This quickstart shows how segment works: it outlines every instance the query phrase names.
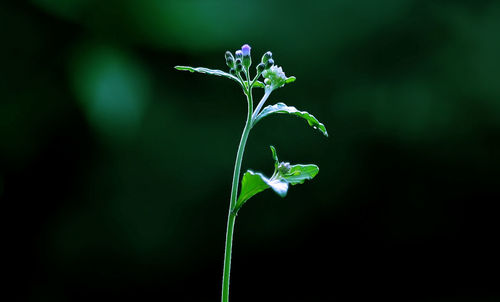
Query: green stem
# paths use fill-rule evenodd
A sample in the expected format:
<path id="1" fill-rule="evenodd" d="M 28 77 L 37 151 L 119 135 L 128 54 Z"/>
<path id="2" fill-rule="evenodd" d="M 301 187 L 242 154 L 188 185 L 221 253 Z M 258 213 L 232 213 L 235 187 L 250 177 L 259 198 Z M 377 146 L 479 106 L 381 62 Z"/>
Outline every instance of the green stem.
<path id="1" fill-rule="evenodd" d="M 229 302 L 229 287 L 231 263 L 233 235 L 236 216 L 234 209 L 237 199 L 238 187 L 240 175 L 241 165 L 246 144 L 251 129 L 253 108 L 252 92 L 250 87 L 246 92 L 248 104 L 248 112 L 246 124 L 242 134 L 237 153 L 234 171 L 233 175 L 231 195 L 230 202 L 227 225 L 226 240 L 223 275 L 222 290 L 222 302 Z"/>
<path id="2" fill-rule="evenodd" d="M 258 104 L 254 112 L 253 113 L 252 120 L 254 120 L 258 115 L 260 110 L 266 101 L 270 94 L 271 94 L 272 90 L 268 89 L 266 89 L 263 97 L 259 103 Z"/>
<path id="3" fill-rule="evenodd" d="M 222 295 L 222 302 L 229 302 L 229 286 L 230 274 L 231 262 L 232 244 L 235 220 L 237 215 L 230 210 L 228 217 L 227 227 L 226 240 L 225 254 L 224 261 L 224 265 Z"/>

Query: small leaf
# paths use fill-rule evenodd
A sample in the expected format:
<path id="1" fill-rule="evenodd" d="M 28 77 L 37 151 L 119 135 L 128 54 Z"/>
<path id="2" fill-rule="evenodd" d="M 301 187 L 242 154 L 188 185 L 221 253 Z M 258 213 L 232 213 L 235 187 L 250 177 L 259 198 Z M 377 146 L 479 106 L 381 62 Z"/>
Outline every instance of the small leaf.
<path id="1" fill-rule="evenodd" d="M 265 88 L 265 84 L 262 82 L 257 80 L 253 85 L 253 87 L 261 88 Z"/>
<path id="2" fill-rule="evenodd" d="M 254 172 L 250 170 L 244 174 L 242 181 L 241 192 L 235 207 L 235 211 L 239 210 L 240 207 L 249 199 L 255 195 L 269 188 L 273 189 L 276 193 L 282 197 L 286 196 L 288 188 L 288 182 L 280 179 L 270 179 L 266 178 L 263 174 Z"/>
<path id="3" fill-rule="evenodd" d="M 254 172 L 249 170 L 243 176 L 241 184 L 241 191 L 233 211 L 237 212 L 245 202 L 255 195 L 269 188 L 273 189 L 279 196 L 284 197 L 286 196 L 290 184 L 291 185 L 302 184 L 305 180 L 309 180 L 313 178 L 318 174 L 319 170 L 318 166 L 311 164 L 301 165 L 303 164 L 291 165 L 285 162 L 279 163 L 276 150 L 273 146 L 270 146 L 275 164 L 275 170 L 273 175 L 270 179 L 266 178 L 263 174 Z M 287 167 L 285 168 L 277 168 L 280 167 Z"/>
<path id="4" fill-rule="evenodd" d="M 263 88 L 265 88 L 265 84 L 259 81 L 255 81 L 257 82 L 254 82 L 252 87 Z M 246 89 L 248 89 L 248 85 L 249 86 L 247 81 L 243 81 L 244 87 Z"/>
<path id="5" fill-rule="evenodd" d="M 196 68 L 188 66 L 175 66 L 176 70 L 195 72 L 219 76 L 222 76 L 233 80 L 239 83 L 240 83 L 239 79 L 236 77 L 228 73 L 218 70 L 210 69 L 202 67 L 198 67 Z"/>
<path id="6" fill-rule="evenodd" d="M 279 161 L 277 155 L 276 148 L 275 150 L 274 146 L 270 146 L 272 152 L 272 156 L 275 161 L 275 171 L 277 170 L 279 163 Z"/>
<path id="7" fill-rule="evenodd" d="M 305 111 L 298 111 L 295 107 L 291 106 L 287 106 L 286 104 L 280 102 L 274 105 L 270 105 L 264 108 L 259 114 L 254 121 L 254 125 L 263 118 L 272 114 L 288 114 L 297 116 L 302 118 L 306 120 L 310 126 L 311 126 L 315 129 L 317 129 L 322 132 L 325 136 L 329 136 L 328 135 L 325 125 L 320 122 L 311 114 Z"/>
<path id="8" fill-rule="evenodd" d="M 305 180 L 309 180 L 313 178 L 317 175 L 319 171 L 319 167 L 313 164 L 309 164 L 305 165 L 297 164 L 299 165 L 290 165 L 290 169 L 287 173 L 282 175 L 281 178 L 292 185 L 300 184 L 304 183 Z"/>
<path id="9" fill-rule="evenodd" d="M 236 208 L 238 208 L 245 202 L 253 196 L 258 193 L 268 188 L 269 188 L 268 181 L 266 177 L 260 173 L 256 173 L 249 170 L 244 175 L 242 179 L 241 186 L 241 191 L 239 197 L 237 201 Z"/>
<path id="10" fill-rule="evenodd" d="M 290 76 L 292 77 L 288 77 L 285 82 L 286 84 L 294 82 L 296 79 L 296 77 L 294 76 Z"/>

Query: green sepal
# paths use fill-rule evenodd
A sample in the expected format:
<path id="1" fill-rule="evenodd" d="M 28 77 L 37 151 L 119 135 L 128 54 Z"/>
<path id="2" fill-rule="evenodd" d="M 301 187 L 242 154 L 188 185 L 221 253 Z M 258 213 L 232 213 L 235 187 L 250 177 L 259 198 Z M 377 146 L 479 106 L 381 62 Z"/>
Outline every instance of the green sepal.
<path id="1" fill-rule="evenodd" d="M 311 114 L 305 111 L 298 111 L 295 107 L 291 106 L 287 106 L 286 104 L 280 102 L 274 105 L 267 106 L 258 114 L 253 123 L 254 126 L 257 123 L 263 118 L 272 114 L 288 114 L 297 116 L 302 118 L 306 120 L 311 127 L 318 130 L 328 137 L 328 133 L 324 124 L 320 122 Z"/>

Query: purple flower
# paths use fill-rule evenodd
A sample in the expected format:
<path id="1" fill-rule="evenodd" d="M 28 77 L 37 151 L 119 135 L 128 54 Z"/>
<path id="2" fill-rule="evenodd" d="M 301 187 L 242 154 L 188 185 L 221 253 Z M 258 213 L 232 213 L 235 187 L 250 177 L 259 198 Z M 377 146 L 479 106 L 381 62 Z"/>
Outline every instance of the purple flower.
<path id="1" fill-rule="evenodd" d="M 248 44 L 244 44 L 246 45 L 243 45 L 241 49 L 243 54 L 243 56 L 250 56 L 250 52 L 251 48 Z"/>

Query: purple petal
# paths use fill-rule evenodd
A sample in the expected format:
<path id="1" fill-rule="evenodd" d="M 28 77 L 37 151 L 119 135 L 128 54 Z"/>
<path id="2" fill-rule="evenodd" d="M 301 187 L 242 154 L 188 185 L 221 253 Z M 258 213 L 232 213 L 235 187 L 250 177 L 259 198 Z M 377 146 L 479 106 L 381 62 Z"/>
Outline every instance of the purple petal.
<path id="1" fill-rule="evenodd" d="M 251 47 L 247 44 L 246 44 L 244 45 L 243 45 L 241 49 L 243 54 L 243 56 L 249 56 L 250 54 Z"/>

